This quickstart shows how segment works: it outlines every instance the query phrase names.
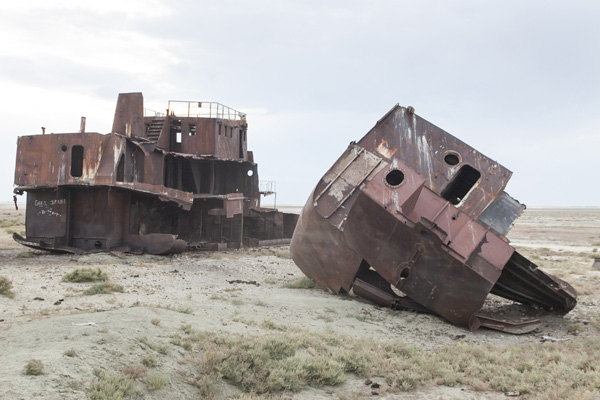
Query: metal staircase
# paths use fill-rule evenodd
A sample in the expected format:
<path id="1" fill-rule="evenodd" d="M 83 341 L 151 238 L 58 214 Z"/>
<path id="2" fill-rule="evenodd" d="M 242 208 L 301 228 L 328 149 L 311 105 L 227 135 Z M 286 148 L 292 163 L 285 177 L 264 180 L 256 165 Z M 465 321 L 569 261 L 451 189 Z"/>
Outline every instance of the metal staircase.
<path id="1" fill-rule="evenodd" d="M 152 121 L 147 127 L 146 137 L 150 140 L 155 141 L 157 141 L 159 137 L 162 130 L 162 128 L 166 119 L 166 117 L 155 117 Z"/>

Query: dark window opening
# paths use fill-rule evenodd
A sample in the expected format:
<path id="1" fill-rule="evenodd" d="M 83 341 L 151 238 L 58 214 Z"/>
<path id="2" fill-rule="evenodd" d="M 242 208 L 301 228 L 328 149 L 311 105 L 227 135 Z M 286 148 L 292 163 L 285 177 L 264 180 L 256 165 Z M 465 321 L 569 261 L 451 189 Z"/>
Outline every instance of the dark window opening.
<path id="1" fill-rule="evenodd" d="M 64 152 L 68 151 L 67 150 L 67 146 L 63 144 L 61 147 L 61 150 Z"/>
<path id="2" fill-rule="evenodd" d="M 220 122 L 218 125 L 218 135 L 221 135 L 222 131 L 222 125 Z"/>
<path id="3" fill-rule="evenodd" d="M 124 180 L 124 169 L 125 171 L 124 164 L 124 155 L 121 155 L 119 162 L 117 166 L 117 173 L 116 180 L 119 182 L 123 182 Z"/>
<path id="4" fill-rule="evenodd" d="M 195 136 L 196 134 L 196 124 L 190 124 L 189 127 L 189 135 L 191 136 Z"/>
<path id="5" fill-rule="evenodd" d="M 407 267 L 407 268 L 402 269 L 400 276 L 401 280 L 403 280 L 409 277 L 410 273 L 410 268 Z"/>
<path id="6" fill-rule="evenodd" d="M 83 146 L 79 145 L 72 146 L 71 163 L 71 177 L 81 177 L 83 172 L 83 163 L 84 155 Z"/>
<path id="7" fill-rule="evenodd" d="M 387 174 L 385 178 L 387 184 L 392 187 L 396 187 L 400 185 L 404 180 L 405 177 L 403 172 L 397 169 L 394 169 L 387 173 Z"/>
<path id="8" fill-rule="evenodd" d="M 477 182 L 481 176 L 480 172 L 468 165 L 464 165 L 458 172 L 443 191 L 441 195 L 444 199 L 448 200 L 451 204 L 456 205 L 461 202 L 461 201 L 473 187 Z"/>
<path id="9" fill-rule="evenodd" d="M 238 156 L 241 160 L 242 159 L 244 158 L 244 148 L 243 143 L 242 132 L 240 131 L 238 135 L 238 149 L 239 147 Z"/>
<path id="10" fill-rule="evenodd" d="M 451 152 L 452 153 L 448 153 L 444 158 L 444 160 L 447 164 L 452 166 L 457 165 L 460 161 L 459 155 Z"/>

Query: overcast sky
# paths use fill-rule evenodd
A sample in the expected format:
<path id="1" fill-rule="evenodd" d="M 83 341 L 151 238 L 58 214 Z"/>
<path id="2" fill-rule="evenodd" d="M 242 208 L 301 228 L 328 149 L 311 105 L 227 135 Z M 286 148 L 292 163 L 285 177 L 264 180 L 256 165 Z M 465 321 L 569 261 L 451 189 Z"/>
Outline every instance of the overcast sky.
<path id="1" fill-rule="evenodd" d="M 388 0 L 300 1 L 62 0 L 31 0 L 2 2 L 0 6 L 0 133 L 4 143 L 1 149 L 0 201 L 12 199 L 17 136 L 41 133 L 41 125 L 51 132 L 77 132 L 81 115 L 87 117 L 87 131 L 110 132 L 118 92 L 143 92 L 146 108 L 165 110 L 168 100 L 216 101 L 248 113 L 248 145 L 259 165 L 259 179 L 277 181 L 277 204 L 303 204 L 318 181 L 352 140 L 359 140 L 395 103 L 414 106 L 417 114 L 461 139 L 514 172 L 506 191 L 527 205 L 568 206 L 600 206 L 600 1 L 460 1 Z"/>

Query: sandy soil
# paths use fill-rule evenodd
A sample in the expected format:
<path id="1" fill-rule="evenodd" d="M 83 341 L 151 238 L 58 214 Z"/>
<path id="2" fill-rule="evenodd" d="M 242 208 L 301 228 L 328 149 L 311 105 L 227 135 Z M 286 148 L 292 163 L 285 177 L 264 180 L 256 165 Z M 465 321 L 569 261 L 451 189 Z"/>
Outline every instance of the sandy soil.
<path id="1" fill-rule="evenodd" d="M 24 231 L 24 210 L 15 211 L 13 204 L 2 204 L 0 210 L 3 227 L 0 231 L 0 275 L 12 281 L 15 298 L 0 297 L 0 399 L 83 399 L 96 369 L 116 371 L 139 362 L 150 350 L 139 342 L 141 336 L 169 349 L 167 354 L 156 354 L 160 370 L 168 372 L 170 379 L 162 390 L 143 394 L 146 399 L 187 399 L 197 397 L 197 389 L 185 382 L 191 368 L 180 348 L 169 343 L 169 337 L 187 323 L 194 329 L 230 333 L 263 334 L 260 324 L 248 323 L 267 320 L 313 332 L 330 331 L 349 336 L 397 339 L 434 351 L 438 347 L 458 341 L 491 344 L 519 344 L 539 340 L 542 335 L 563 338 L 593 336 L 599 334 L 585 318 L 599 311 L 600 299 L 597 289 L 600 278 L 600 270 L 592 270 L 592 257 L 600 246 L 600 208 L 528 209 L 509 235 L 513 244 L 542 268 L 572 283 L 580 293 L 578 307 L 566 316 L 558 316 L 491 297 L 485 309 L 500 318 L 539 318 L 544 322 L 541 331 L 531 335 L 515 336 L 482 329 L 474 334 L 453 326 L 437 317 L 412 313 L 394 313 L 353 298 L 336 296 L 321 289 L 288 289 L 285 285 L 303 276 L 290 258 L 286 246 L 213 253 L 195 252 L 169 257 L 104 253 L 78 256 L 49 254 L 25 248 L 12 241 L 11 231 Z M 77 267 L 100 267 L 109 274 L 111 281 L 124 287 L 125 293 L 87 296 L 82 292 L 92 284 L 61 282 L 62 277 Z M 288 399 L 337 399 L 352 394 L 353 398 L 373 397 L 363 378 L 355 378 L 335 387 L 313 388 L 297 393 L 284 393 L 276 397 Z M 377 398 L 505 398 L 503 393 L 481 393 L 458 387 L 452 388 L 436 386 L 409 393 L 381 395 Z M 44 363 L 45 375 L 24 376 L 23 369 L 29 359 L 39 359 Z M 223 382 L 215 398 L 232 398 L 241 394 L 237 388 Z M 64 352 L 75 349 L 77 357 L 67 357 Z M 575 332 L 570 328 L 575 324 L 585 327 Z"/>

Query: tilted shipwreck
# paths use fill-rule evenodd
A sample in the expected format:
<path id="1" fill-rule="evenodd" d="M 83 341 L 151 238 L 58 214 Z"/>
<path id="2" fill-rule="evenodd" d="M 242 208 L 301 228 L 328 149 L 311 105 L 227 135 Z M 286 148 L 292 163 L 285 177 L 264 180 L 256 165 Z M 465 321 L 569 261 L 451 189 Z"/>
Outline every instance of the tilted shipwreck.
<path id="1" fill-rule="evenodd" d="M 505 193 L 504 188 L 513 173 L 451 135 L 416 115 L 411 107 L 394 106 L 358 143 L 353 142 L 318 183 L 302 210 L 291 244 L 292 258 L 302 271 L 320 286 L 329 288 L 336 293 L 352 291 L 357 295 L 384 306 L 434 313 L 457 325 L 473 330 L 483 326 L 513 333 L 524 333 L 534 329 L 539 321 L 511 322 L 487 318 L 477 314 L 490 292 L 514 301 L 566 313 L 576 305 L 576 292 L 569 284 L 540 270 L 511 246 L 505 236 L 525 207 Z"/>
<path id="2" fill-rule="evenodd" d="M 214 249 L 252 245 L 284 243 L 290 239 L 298 216 L 260 207 L 261 194 L 257 169 L 252 152 L 247 150 L 247 122 L 244 114 L 218 103 L 170 101 L 166 114 L 152 112 L 146 117 L 141 93 L 119 94 L 111 134 L 85 132 L 85 118 L 78 133 L 23 136 L 18 138 L 15 177 L 15 194 L 27 193 L 26 238 L 14 233 L 14 239 L 21 244 L 39 249 L 73 253 L 114 250 L 160 254 L 181 252 L 187 248 Z"/>

